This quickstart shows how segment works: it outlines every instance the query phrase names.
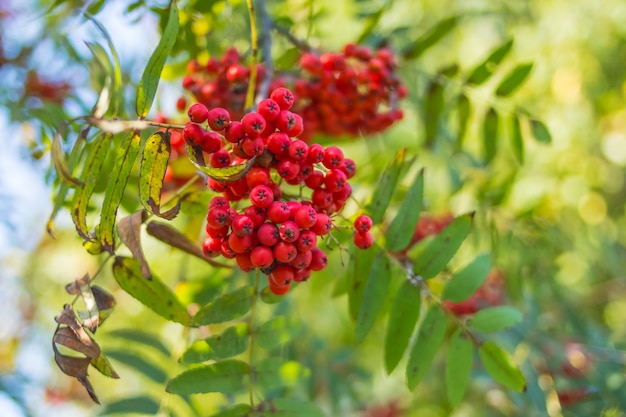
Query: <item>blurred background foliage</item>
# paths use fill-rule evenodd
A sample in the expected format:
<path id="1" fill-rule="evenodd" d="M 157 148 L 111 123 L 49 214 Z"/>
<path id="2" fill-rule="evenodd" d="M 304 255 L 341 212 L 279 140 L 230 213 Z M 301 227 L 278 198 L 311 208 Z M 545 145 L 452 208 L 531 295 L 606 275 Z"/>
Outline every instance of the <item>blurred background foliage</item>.
<path id="1" fill-rule="evenodd" d="M 466 246 L 454 260 L 453 267 L 464 265 L 475 250 L 493 251 L 496 266 L 503 272 L 507 301 L 524 312 L 524 323 L 498 335 L 498 340 L 511 351 L 528 379 L 528 392 L 516 395 L 496 385 L 481 369 L 474 369 L 471 387 L 460 407 L 450 410 L 442 390 L 443 357 L 438 357 L 426 380 L 412 393 L 405 390 L 402 371 L 385 376 L 382 364 L 382 322 L 364 342 L 355 346 L 345 296 L 333 298 L 334 279 L 346 270 L 335 253 L 328 271 L 288 296 L 277 308 L 302 323 L 304 330 L 283 353 L 310 368 L 306 383 L 295 387 L 293 395 L 313 399 L 333 416 L 623 416 L 626 409 L 626 283 L 624 275 L 626 239 L 626 70 L 626 3 L 618 0 L 568 2 L 564 1 L 410 1 L 279 0 L 266 3 L 270 14 L 281 27 L 315 47 L 332 52 L 359 38 L 372 45 L 384 44 L 401 51 L 442 20 L 456 16 L 450 31 L 418 57 L 401 61 L 401 72 L 411 97 L 403 103 L 404 119 L 382 135 L 342 143 L 343 150 L 360 164 L 354 192 L 358 201 L 366 202 L 381 170 L 400 147 L 406 147 L 425 170 L 426 211 L 459 214 L 476 209 L 475 227 Z M 12 415 L 99 415 L 107 410 L 91 405 L 79 385 L 54 368 L 49 339 L 55 327 L 53 318 L 67 301 L 64 284 L 98 268 L 98 262 L 79 246 L 68 213 L 60 213 L 53 238 L 45 234 L 45 221 L 51 209 L 48 151 L 52 132 L 64 120 L 90 112 L 105 76 L 83 42 L 106 43 L 94 25 L 82 18 L 83 11 L 94 15 L 111 34 L 123 71 L 125 107 L 121 115 L 132 117 L 137 82 L 164 24 L 164 1 L 32 1 L 0 3 L 0 111 L 7 152 L 0 154 L 0 257 L 0 408 Z M 221 395 L 205 396 L 192 407 L 175 396 L 161 396 L 162 383 L 179 371 L 176 360 L 191 337 L 180 326 L 163 321 L 120 290 L 113 292 L 119 305 L 98 339 L 123 378 L 116 382 L 94 374 L 93 381 L 104 404 L 136 394 L 159 399 L 161 408 L 184 414 L 207 415 L 224 400 Z M 176 118 L 175 100 L 183 93 L 179 82 L 190 59 L 206 60 L 233 45 L 244 53 L 250 46 L 245 2 L 192 0 L 179 2 L 181 30 L 158 92 L 158 111 Z M 206 265 L 156 243 L 145 249 L 159 275 L 175 287 L 183 301 L 192 301 L 195 280 L 219 281 L 227 273 L 208 270 Z M 552 135 L 550 145 L 533 140 L 527 118 L 523 118 L 524 161 L 519 163 L 510 144 L 512 118 L 527 114 L 546 123 Z M 485 84 L 471 87 L 462 82 L 488 54 L 512 38 L 512 51 Z M 495 97 L 495 87 L 516 64 L 534 63 L 529 80 L 509 97 Z M 483 116 L 492 107 L 500 117 L 497 155 L 489 164 L 483 160 Z M 443 109 L 435 125 L 436 139 L 428 147 L 427 90 L 434 80 L 444 86 Z M 272 57 L 277 68 L 289 69 L 294 63 L 294 45 L 285 37 L 273 31 Z M 462 146 L 458 147 L 458 112 L 455 99 L 461 92 L 471 100 L 470 121 Z M 589 392 L 583 401 L 570 403 L 559 394 L 579 388 Z M 117 287 L 107 271 L 97 283 L 113 291 Z M 562 370 L 562 363 L 574 364 L 574 370 Z M 443 70 L 458 65 L 457 72 Z"/>

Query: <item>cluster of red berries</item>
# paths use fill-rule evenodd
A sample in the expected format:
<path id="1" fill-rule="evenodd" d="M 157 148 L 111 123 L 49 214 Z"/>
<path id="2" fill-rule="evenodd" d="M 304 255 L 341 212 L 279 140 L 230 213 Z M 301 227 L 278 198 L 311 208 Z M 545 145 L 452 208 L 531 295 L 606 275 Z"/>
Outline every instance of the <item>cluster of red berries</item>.
<path id="1" fill-rule="evenodd" d="M 300 58 L 301 74 L 277 73 L 270 83 L 270 89 L 291 86 L 299 99 L 293 110 L 302 116 L 306 123 L 305 130 L 298 136 L 307 142 L 316 132 L 331 136 L 369 134 L 382 131 L 402 117 L 402 112 L 396 108 L 396 102 L 408 93 L 397 76 L 395 58 L 389 49 L 381 49 L 374 52 L 370 48 L 349 43 L 341 53 L 325 53 L 318 55 L 311 52 L 303 53 Z M 243 115 L 245 99 L 250 73 L 249 68 L 241 62 L 241 55 L 232 47 L 221 59 L 211 58 L 205 66 L 194 60 L 188 64 L 189 74 L 183 78 L 183 88 L 191 92 L 197 101 L 208 108 L 223 107 L 228 109 L 233 117 L 237 119 Z M 258 64 L 257 69 L 257 88 L 267 76 L 263 64 Z M 186 108 L 187 100 L 181 97 L 176 105 L 181 112 Z"/>
<path id="2" fill-rule="evenodd" d="M 356 174 L 356 164 L 337 147 L 308 144 L 296 137 L 303 132 L 303 122 L 299 115 L 290 110 L 295 101 L 293 93 L 285 88 L 278 88 L 257 105 L 257 111 L 245 114 L 240 121 L 232 120 L 230 112 L 220 107 L 209 109 L 203 104 L 197 103 L 188 108 L 189 122 L 183 130 L 182 137 L 187 144 L 208 154 L 209 165 L 214 168 L 225 168 L 247 162 L 247 169 L 239 176 L 228 180 L 209 178 L 208 187 L 219 195 L 211 200 L 207 215 L 206 238 L 203 244 L 203 252 L 210 257 L 222 256 L 235 259 L 241 270 L 248 271 L 258 268 L 268 275 L 269 288 L 274 294 L 282 295 L 288 291 L 292 281 L 306 281 L 313 271 L 323 270 L 327 263 L 326 253 L 317 246 L 318 239 L 329 234 L 334 226 L 331 214 L 341 211 L 353 190 L 347 181 Z M 363 225 L 357 234 L 364 237 L 363 247 L 371 247 L 370 222 L 362 220 Z"/>

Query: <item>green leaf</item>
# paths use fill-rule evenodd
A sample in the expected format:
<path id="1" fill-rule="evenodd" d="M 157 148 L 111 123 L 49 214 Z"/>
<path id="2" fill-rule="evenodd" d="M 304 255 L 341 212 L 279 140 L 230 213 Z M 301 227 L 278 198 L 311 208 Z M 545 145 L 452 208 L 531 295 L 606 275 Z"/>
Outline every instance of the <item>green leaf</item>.
<path id="1" fill-rule="evenodd" d="M 475 68 L 467 79 L 467 83 L 475 85 L 479 85 L 483 83 L 493 74 L 500 63 L 509 53 L 513 45 L 513 40 L 511 39 L 497 48 L 480 64 Z"/>
<path id="2" fill-rule="evenodd" d="M 256 157 L 254 157 L 243 163 L 222 168 L 218 168 L 207 166 L 197 161 L 202 157 L 196 156 L 192 147 L 188 146 L 186 147 L 189 159 L 196 168 L 214 180 L 221 182 L 233 182 L 242 179 L 249 171 L 253 167 Z"/>
<path id="3" fill-rule="evenodd" d="M 401 285 L 398 290 L 390 311 L 385 342 L 385 347 L 384 351 L 385 367 L 388 374 L 393 371 L 401 359 L 408 345 L 417 323 L 419 317 L 421 305 L 421 292 L 418 286 L 412 281 L 407 279 Z"/>
<path id="4" fill-rule="evenodd" d="M 469 100 L 466 95 L 462 94 L 457 98 L 456 104 L 458 121 L 457 148 L 461 148 L 465 135 L 467 131 L 468 123 L 471 110 L 471 105 Z"/>
<path id="5" fill-rule="evenodd" d="M 253 368 L 253 379 L 257 385 L 267 390 L 283 387 L 291 387 L 296 386 L 310 375 L 310 370 L 306 368 L 301 364 L 295 361 L 286 361 L 281 358 L 274 357 L 266 359 Z"/>
<path id="6" fill-rule="evenodd" d="M 524 160 L 524 145 L 522 136 L 520 119 L 518 114 L 514 114 L 512 121 L 511 144 L 513 151 L 515 157 L 519 164 L 523 164 Z"/>
<path id="7" fill-rule="evenodd" d="M 278 316 L 262 324 L 256 331 L 258 345 L 265 349 L 270 350 L 289 342 L 303 331 L 304 327 L 300 321 L 292 317 Z"/>
<path id="8" fill-rule="evenodd" d="M 496 111 L 493 107 L 488 110 L 485 116 L 483 124 L 483 139 L 484 157 L 487 164 L 493 160 L 497 152 L 498 138 L 499 118 Z"/>
<path id="9" fill-rule="evenodd" d="M 524 391 L 526 387 L 526 383 L 525 378 L 521 372 L 513 362 L 509 354 L 505 351 L 493 341 L 485 341 L 478 349 L 479 355 L 485 369 L 495 381 L 508 388 L 515 391 Z"/>
<path id="10" fill-rule="evenodd" d="M 521 86 L 529 75 L 532 69 L 533 65 L 531 62 L 526 64 L 521 64 L 512 70 L 509 74 L 500 84 L 496 90 L 496 95 L 504 97 L 508 96 Z"/>
<path id="11" fill-rule="evenodd" d="M 255 295 L 253 286 L 245 286 L 230 293 L 225 294 L 204 306 L 194 316 L 191 321 L 191 326 L 195 327 L 205 325 L 225 322 L 239 318 L 244 315 L 250 310 L 252 299 Z"/>
<path id="12" fill-rule="evenodd" d="M 217 413 L 212 415 L 211 417 L 249 417 L 252 410 L 250 404 L 238 404 L 226 410 Z"/>
<path id="13" fill-rule="evenodd" d="M 97 358 L 90 360 L 90 364 L 102 374 L 105 376 L 116 379 L 120 377 L 113 368 L 105 355 L 101 351 L 100 354 Z"/>
<path id="14" fill-rule="evenodd" d="M 160 408 L 159 402 L 152 398 L 147 396 L 135 396 L 137 397 L 124 398 L 120 400 L 108 403 L 104 407 L 100 412 L 100 415 L 112 415 L 119 414 L 126 415 L 135 413 L 139 414 L 156 415 Z"/>
<path id="15" fill-rule="evenodd" d="M 324 413 L 312 402 L 301 402 L 297 400 L 283 398 L 264 400 L 259 406 L 259 411 L 256 410 L 255 417 L 324 417 Z"/>
<path id="16" fill-rule="evenodd" d="M 390 4 L 391 3 L 385 2 L 377 11 L 367 16 L 366 22 L 364 27 L 356 41 L 357 44 L 361 44 L 370 35 L 371 35 L 378 25 L 381 19 Z"/>
<path id="17" fill-rule="evenodd" d="M 372 249 L 368 250 L 363 250 L 353 247 L 351 257 L 351 261 L 347 270 L 347 282 L 349 310 L 352 320 L 356 320 L 360 309 L 368 277 L 375 257 L 380 251 L 376 252 Z"/>
<path id="18" fill-rule="evenodd" d="M 363 296 L 356 322 L 355 329 L 355 339 L 357 343 L 363 340 L 373 326 L 387 296 L 391 270 L 391 265 L 388 257 L 385 253 L 381 252 L 377 254 L 367 279 Z"/>
<path id="19" fill-rule="evenodd" d="M 139 182 L 139 192 L 141 201 L 144 207 L 152 213 L 158 216 L 169 220 L 174 218 L 178 213 L 180 209 L 180 201 L 171 209 L 161 213 L 161 197 L 164 178 L 171 152 L 170 137 L 170 132 L 154 132 L 148 139 L 144 146 L 141 162 Z"/>
<path id="20" fill-rule="evenodd" d="M 381 222 L 397 185 L 403 164 L 405 160 L 406 148 L 403 148 L 397 153 L 392 161 L 386 166 L 385 170 L 381 173 L 380 178 L 373 193 L 372 198 L 366 209 L 372 219 L 375 225 Z"/>
<path id="21" fill-rule="evenodd" d="M 430 81 L 426 89 L 425 95 L 423 112 L 424 116 L 425 136 L 425 140 L 426 146 L 431 148 L 437 138 L 439 121 L 444 108 L 444 85 L 435 78 Z"/>
<path id="22" fill-rule="evenodd" d="M 465 300 L 477 291 L 484 281 L 491 268 L 492 264 L 491 256 L 487 253 L 479 256 L 461 270 L 454 274 L 450 281 L 446 285 L 443 292 L 442 299 L 454 302 L 460 302 Z"/>
<path id="23" fill-rule="evenodd" d="M 244 352 L 247 349 L 249 332 L 247 323 L 240 323 L 224 330 L 222 334 L 215 335 L 195 342 L 184 352 L 180 360 L 181 363 L 186 364 L 200 363 L 210 360 L 220 360 L 229 358 Z"/>
<path id="24" fill-rule="evenodd" d="M 388 228 L 386 235 L 387 235 L 386 247 L 390 252 L 400 251 L 408 246 L 412 238 L 414 229 L 415 230 L 422 207 L 424 180 L 423 175 L 424 171 L 421 170 L 414 180 L 406 194 L 401 206 L 398 212 Z"/>
<path id="25" fill-rule="evenodd" d="M 146 359 L 145 357 L 130 351 L 127 349 L 117 349 L 108 351 L 107 355 L 114 360 L 122 363 L 134 369 L 147 377 L 151 380 L 159 384 L 163 384 L 167 379 L 167 373 L 160 367 Z"/>
<path id="26" fill-rule="evenodd" d="M 483 332 L 495 332 L 514 326 L 522 321 L 522 313 L 514 307 L 508 306 L 497 306 L 484 309 L 477 312 L 470 321 L 469 325 L 471 329 Z"/>
<path id="27" fill-rule="evenodd" d="M 402 51 L 402 56 L 406 59 L 414 59 L 420 56 L 429 48 L 436 44 L 441 39 L 455 28 L 458 18 L 457 16 L 452 16 L 440 21 L 433 27 L 414 42 L 406 47 Z"/>
<path id="28" fill-rule="evenodd" d="M 190 324 L 190 317 L 185 307 L 181 303 L 169 287 L 162 283 L 157 277 L 153 275 L 151 281 L 143 277 L 141 270 L 141 266 L 139 262 L 133 258 L 121 257 L 117 256 L 113 265 L 113 273 L 116 280 L 122 289 L 135 298 L 147 307 L 168 320 L 186 325 Z"/>
<path id="29" fill-rule="evenodd" d="M 153 103 L 160 78 L 165 62 L 171 51 L 176 40 L 179 28 L 178 11 L 175 1 L 171 1 L 170 8 L 169 17 L 162 36 L 157 47 L 151 56 L 145 68 L 137 91 L 136 108 L 137 113 L 140 118 L 144 118 L 148 113 Z"/>
<path id="30" fill-rule="evenodd" d="M 96 185 L 96 181 L 100 174 L 108 152 L 110 148 L 110 141 L 113 135 L 105 135 L 102 137 L 98 137 L 92 145 L 88 156 L 84 164 L 81 176 L 82 180 L 82 184 L 75 190 L 72 205 L 72 219 L 80 236 L 87 240 L 93 240 L 88 234 L 89 232 L 86 222 L 87 211 L 92 194 Z"/>
<path id="31" fill-rule="evenodd" d="M 452 335 L 448 349 L 445 370 L 445 379 L 448 401 L 454 407 L 460 403 L 463 397 L 469 382 L 472 367 L 473 357 L 473 348 L 472 341 L 465 335 L 461 329 L 457 329 L 457 331 Z"/>
<path id="32" fill-rule="evenodd" d="M 552 142 L 552 138 L 550 133 L 546 125 L 540 121 L 535 119 L 531 119 L 530 121 L 532 133 L 537 142 L 546 144 L 550 144 Z"/>
<path id="33" fill-rule="evenodd" d="M 456 252 L 468 234 L 472 224 L 473 218 L 473 213 L 469 213 L 456 218 L 427 244 L 419 255 L 414 264 L 414 269 L 415 273 L 424 279 L 428 279 L 432 278 L 442 271 Z"/>
<path id="34" fill-rule="evenodd" d="M 117 211 L 121 201 L 131 172 L 140 149 L 141 139 L 138 132 L 132 132 L 122 143 L 117 151 L 115 159 L 115 164 L 111 172 L 110 177 L 105 194 L 100 217 L 100 222 L 98 230 L 98 235 L 104 249 L 113 254 L 115 247 L 115 228 Z"/>
<path id="35" fill-rule="evenodd" d="M 430 366 L 438 349 L 442 342 L 445 335 L 446 325 L 446 317 L 444 312 L 437 306 L 432 306 L 426 313 L 424 318 L 419 328 L 417 337 L 412 347 L 409 357 L 406 370 L 407 386 L 409 390 L 413 390 L 421 380 Z"/>
<path id="36" fill-rule="evenodd" d="M 83 185 L 81 181 L 73 176 L 64 151 L 62 146 L 60 133 L 53 136 L 51 151 L 52 161 L 56 171 L 62 181 L 66 182 L 68 185 L 76 187 Z"/>
<path id="37" fill-rule="evenodd" d="M 169 358 L 171 354 L 170 350 L 165 346 L 161 340 L 152 334 L 133 328 L 129 328 L 127 329 L 117 329 L 113 330 L 108 333 L 112 338 L 126 339 L 125 343 L 139 344 L 148 347 L 150 347 L 161 353 L 164 357 Z"/>
<path id="38" fill-rule="evenodd" d="M 249 372 L 249 367 L 247 363 L 237 360 L 227 360 L 213 364 L 196 367 L 179 374 L 168 382 L 166 388 L 167 392 L 180 395 L 186 395 L 200 393 L 218 392 L 231 395 L 243 391 L 246 387 L 245 379 Z"/>

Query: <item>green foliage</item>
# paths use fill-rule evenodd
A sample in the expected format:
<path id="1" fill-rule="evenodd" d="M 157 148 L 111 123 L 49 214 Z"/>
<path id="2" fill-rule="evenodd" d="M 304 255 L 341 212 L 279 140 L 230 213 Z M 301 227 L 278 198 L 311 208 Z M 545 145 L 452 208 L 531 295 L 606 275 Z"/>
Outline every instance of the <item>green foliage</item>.
<path id="1" fill-rule="evenodd" d="M 447 353 L 445 368 L 445 378 L 447 398 L 449 402 L 453 407 L 460 403 L 469 384 L 473 361 L 473 353 L 474 351 L 472 342 L 461 329 L 457 329 L 451 337 Z"/>
<path id="2" fill-rule="evenodd" d="M 229 394 L 242 391 L 245 387 L 244 378 L 249 372 L 249 365 L 244 362 L 236 360 L 227 360 L 217 363 L 195 367 L 184 372 L 169 380 L 166 387 L 166 391 L 170 393 L 182 395 L 213 392 L 219 392 Z"/>
<path id="3" fill-rule="evenodd" d="M 483 254 L 475 259 L 461 270 L 454 274 L 450 281 L 446 285 L 444 289 L 442 298 L 454 302 L 459 302 L 468 298 L 477 291 L 484 281 L 492 266 L 491 256 L 488 254 Z"/>
<path id="4" fill-rule="evenodd" d="M 391 276 L 391 264 L 388 258 L 384 253 L 380 252 L 376 256 L 373 261 L 372 268 L 368 275 L 355 325 L 355 339 L 357 343 L 362 341 L 368 333 L 374 324 L 379 313 L 384 303 L 387 293 Z"/>
<path id="5" fill-rule="evenodd" d="M 201 308 L 193 317 L 191 321 L 191 326 L 198 326 L 225 322 L 239 318 L 245 314 L 250 310 L 252 300 L 255 296 L 255 288 L 248 286 L 244 286 L 230 293 L 224 294 Z"/>
<path id="6" fill-rule="evenodd" d="M 397 292 L 389 316 L 385 341 L 385 367 L 388 375 L 394 370 L 405 352 L 418 321 L 421 309 L 421 291 L 414 281 L 407 279 L 402 283 Z"/>
<path id="7" fill-rule="evenodd" d="M 388 207 L 399 179 L 405 161 L 406 149 L 401 149 L 389 163 L 382 173 L 372 196 L 371 200 L 366 209 L 372 219 L 374 224 L 379 224 L 382 220 L 385 212 Z"/>
<path id="8" fill-rule="evenodd" d="M 513 390 L 520 391 L 524 390 L 526 385 L 525 378 L 519 369 L 515 366 L 507 352 L 492 341 L 486 341 L 478 347 L 478 352 L 484 367 L 491 376 L 498 382 L 508 388 Z"/>
<path id="9" fill-rule="evenodd" d="M 495 307 L 487 308 L 476 313 L 472 318 L 469 325 L 471 329 L 483 332 L 494 332 L 508 328 L 521 322 L 522 318 L 521 312 L 513 307 L 507 306 L 499 306 Z"/>
<path id="10" fill-rule="evenodd" d="M 417 336 L 411 348 L 406 368 L 406 385 L 412 391 L 423 378 L 430 367 L 437 352 L 439 347 L 444 339 L 447 321 L 444 312 L 437 306 L 431 306 L 426 312 L 422 321 L 419 326 Z"/>

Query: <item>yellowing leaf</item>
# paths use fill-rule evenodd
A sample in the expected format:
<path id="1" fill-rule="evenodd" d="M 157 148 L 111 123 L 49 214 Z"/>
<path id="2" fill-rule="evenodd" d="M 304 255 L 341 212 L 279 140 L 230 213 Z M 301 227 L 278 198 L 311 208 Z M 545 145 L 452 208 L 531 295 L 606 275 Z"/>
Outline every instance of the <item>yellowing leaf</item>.
<path id="1" fill-rule="evenodd" d="M 161 213 L 161 196 L 164 178 L 171 152 L 170 137 L 170 132 L 156 132 L 148 138 L 144 146 L 141 162 L 139 184 L 139 189 L 140 199 L 145 208 L 150 212 L 162 218 L 171 219 L 177 215 L 180 209 L 180 201 L 171 209 Z"/>

